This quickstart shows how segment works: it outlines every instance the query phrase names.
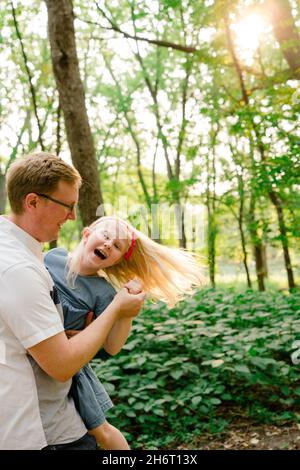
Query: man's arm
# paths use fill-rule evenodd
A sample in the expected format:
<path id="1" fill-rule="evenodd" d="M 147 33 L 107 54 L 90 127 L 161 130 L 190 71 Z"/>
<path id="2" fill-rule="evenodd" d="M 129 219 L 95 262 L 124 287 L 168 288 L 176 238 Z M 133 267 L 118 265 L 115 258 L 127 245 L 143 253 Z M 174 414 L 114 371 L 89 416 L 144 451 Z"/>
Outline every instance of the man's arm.
<path id="1" fill-rule="evenodd" d="M 70 339 L 67 338 L 64 332 L 59 333 L 47 339 L 28 349 L 31 355 L 45 372 L 57 380 L 63 382 L 69 380 L 77 371 L 91 360 L 103 344 L 115 322 L 122 318 L 137 316 L 143 303 L 145 296 L 143 292 L 137 295 L 131 294 L 124 287 L 115 297 L 109 306 L 105 309 L 103 313 L 86 328 Z"/>

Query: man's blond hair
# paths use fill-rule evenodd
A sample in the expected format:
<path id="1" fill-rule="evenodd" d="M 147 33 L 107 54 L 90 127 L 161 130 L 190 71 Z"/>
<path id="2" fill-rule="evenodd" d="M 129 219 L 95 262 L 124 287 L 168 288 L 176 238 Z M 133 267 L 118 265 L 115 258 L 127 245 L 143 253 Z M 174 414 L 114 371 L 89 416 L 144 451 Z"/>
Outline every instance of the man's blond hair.
<path id="1" fill-rule="evenodd" d="M 60 181 L 63 181 L 71 185 L 81 185 L 81 177 L 79 173 L 75 168 L 68 164 L 59 157 L 53 154 L 45 152 L 39 152 L 30 154 L 17 160 L 11 165 L 7 174 L 7 191 L 11 209 L 16 214 L 23 214 L 23 201 L 27 194 L 32 193 L 42 193 L 51 194 L 56 190 Z"/>

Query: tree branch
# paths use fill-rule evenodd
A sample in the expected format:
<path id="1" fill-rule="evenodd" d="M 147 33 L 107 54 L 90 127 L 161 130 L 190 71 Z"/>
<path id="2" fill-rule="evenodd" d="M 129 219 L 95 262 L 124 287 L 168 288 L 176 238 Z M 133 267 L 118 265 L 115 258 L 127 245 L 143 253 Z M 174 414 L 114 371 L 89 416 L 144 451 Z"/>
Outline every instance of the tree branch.
<path id="1" fill-rule="evenodd" d="M 176 50 L 187 53 L 200 53 L 200 50 L 193 46 L 189 46 L 178 44 L 168 41 L 147 38 L 128 33 L 128 32 L 122 30 L 106 13 L 98 4 L 99 3 L 95 2 L 98 10 L 102 15 L 108 22 L 111 26 L 104 26 L 98 23 L 99 22 L 95 22 L 88 20 L 82 20 L 76 16 L 76 18 L 89 24 L 97 25 L 103 29 L 108 30 L 112 30 L 123 35 L 126 38 L 131 39 L 137 41 L 142 41 L 151 44 Z"/>
<path id="2" fill-rule="evenodd" d="M 44 144 L 42 138 L 42 129 L 40 121 L 38 115 L 36 98 L 35 89 L 33 85 L 31 72 L 28 66 L 28 59 L 25 50 L 22 37 L 19 28 L 16 15 L 16 12 L 12 0 L 11 2 L 11 6 L 14 24 L 17 36 L 19 40 L 21 46 L 22 54 L 27 75 L 28 78 L 30 91 L 32 99 L 32 102 L 37 123 L 39 136 L 38 137 L 39 142 L 43 151 L 45 150 Z"/>

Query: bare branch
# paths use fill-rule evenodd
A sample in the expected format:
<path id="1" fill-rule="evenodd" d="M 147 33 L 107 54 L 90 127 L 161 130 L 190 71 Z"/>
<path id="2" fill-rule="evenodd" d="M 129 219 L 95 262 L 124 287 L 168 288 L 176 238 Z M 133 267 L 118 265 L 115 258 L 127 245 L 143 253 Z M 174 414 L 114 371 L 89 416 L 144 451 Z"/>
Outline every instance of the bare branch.
<path id="1" fill-rule="evenodd" d="M 108 22 L 111 26 L 104 26 L 97 22 L 92 21 L 88 20 L 83 20 L 80 18 L 76 17 L 78 20 L 86 22 L 86 23 L 96 25 L 106 30 L 112 30 L 123 35 L 126 38 L 131 39 L 137 41 L 142 41 L 151 44 L 176 50 L 187 53 L 200 53 L 200 50 L 193 46 L 189 46 L 178 44 L 168 41 L 147 38 L 139 36 L 135 34 L 131 34 L 127 32 L 122 30 L 111 18 L 109 18 L 105 11 L 99 6 L 97 2 L 96 3 L 97 8 L 102 15 Z"/>
<path id="2" fill-rule="evenodd" d="M 27 75 L 28 78 L 30 91 L 35 115 L 38 128 L 39 135 L 38 139 L 42 150 L 45 150 L 44 144 L 42 138 L 42 129 L 38 114 L 36 98 L 35 89 L 33 85 L 32 76 L 30 70 L 28 66 L 28 58 L 26 54 L 21 33 L 20 32 L 16 15 L 16 12 L 12 0 L 11 2 L 11 6 L 14 24 L 17 36 L 19 40 L 21 46 L 22 54 Z"/>

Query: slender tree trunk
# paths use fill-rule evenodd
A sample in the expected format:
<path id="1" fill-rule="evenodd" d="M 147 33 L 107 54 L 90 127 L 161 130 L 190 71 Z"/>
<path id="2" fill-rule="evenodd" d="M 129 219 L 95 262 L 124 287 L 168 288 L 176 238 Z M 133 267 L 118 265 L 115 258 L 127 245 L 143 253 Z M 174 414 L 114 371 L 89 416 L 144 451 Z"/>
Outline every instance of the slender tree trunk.
<path id="1" fill-rule="evenodd" d="M 287 274 L 289 289 L 295 288 L 296 286 L 294 280 L 293 272 L 289 252 L 287 233 L 281 199 L 277 193 L 271 189 L 269 189 L 268 192 L 269 197 L 275 208 L 277 213 L 280 234 Z M 228 22 L 228 18 L 226 16 L 225 21 L 226 33 L 228 42 L 228 46 L 235 66 L 240 85 L 243 100 L 246 106 L 250 105 L 242 71 L 237 57 L 235 51 Z M 251 125 L 255 134 L 257 148 L 260 154 L 262 167 L 268 182 L 269 188 L 273 187 L 272 186 L 267 172 L 266 163 L 265 148 L 261 138 L 261 134 L 258 125 L 254 122 L 253 118 L 250 118 Z"/>
<path id="2" fill-rule="evenodd" d="M 175 208 L 175 218 L 177 226 L 179 245 L 180 248 L 186 248 L 186 244 L 187 242 L 185 232 L 185 223 L 184 216 L 185 218 L 184 209 L 184 205 L 181 204 L 179 200 L 174 206 Z"/>
<path id="3" fill-rule="evenodd" d="M 265 291 L 264 274 L 263 252 L 263 248 L 261 244 L 262 243 L 257 242 L 254 247 L 254 252 L 256 267 L 257 277 L 258 281 L 258 285 L 259 291 Z"/>
<path id="4" fill-rule="evenodd" d="M 56 131 L 56 155 L 59 155 L 61 150 L 61 113 L 61 109 L 60 104 L 58 104 L 57 113 L 57 119 L 56 126 L 57 124 Z"/>
<path id="5" fill-rule="evenodd" d="M 211 213 L 210 205 L 207 205 L 208 213 L 208 256 L 209 272 L 210 282 L 212 287 L 215 288 L 216 285 L 215 280 L 215 262 L 216 258 L 215 253 L 215 245 L 217 232 L 214 214 Z"/>
<path id="6" fill-rule="evenodd" d="M 192 61 L 187 61 L 186 74 L 185 81 L 183 87 L 183 95 L 182 108 L 183 112 L 181 129 L 180 129 L 175 168 L 173 168 L 170 159 L 168 149 L 168 143 L 163 131 L 158 100 L 157 99 L 158 87 L 157 76 L 156 78 L 155 85 L 153 85 L 151 77 L 148 73 L 141 54 L 140 53 L 138 41 L 136 41 L 136 46 L 137 50 L 134 54 L 141 67 L 145 82 L 153 102 L 153 111 L 155 116 L 158 132 L 159 139 L 161 140 L 162 145 L 166 162 L 168 177 L 170 182 L 173 187 L 179 186 L 180 180 L 180 154 L 185 132 L 186 122 L 185 115 L 188 81 L 190 74 Z M 172 197 L 175 204 L 175 218 L 177 225 L 179 240 L 179 246 L 182 248 L 186 248 L 187 243 L 186 239 L 184 221 L 184 207 L 181 201 L 180 189 L 171 189 Z M 133 27 L 136 33 L 136 30 L 134 7 L 131 4 L 132 21 Z"/>
<path id="7" fill-rule="evenodd" d="M 6 184 L 5 174 L 0 173 L 0 214 L 2 214 L 5 212 L 6 202 L 6 188 L 5 184 Z"/>
<path id="8" fill-rule="evenodd" d="M 257 232 L 257 223 L 255 217 L 255 195 L 251 194 L 250 202 L 249 215 L 249 222 L 248 227 L 252 242 L 254 254 L 255 263 L 257 280 L 258 286 L 259 291 L 265 291 L 264 273 L 263 252 L 263 246 Z"/>
<path id="9" fill-rule="evenodd" d="M 212 161 L 210 162 L 209 152 L 206 159 L 206 171 L 207 175 L 206 188 L 206 201 L 208 220 L 208 236 L 207 245 L 208 255 L 209 275 L 211 285 L 214 289 L 216 285 L 215 280 L 216 250 L 215 246 L 216 244 L 217 231 L 216 216 L 216 209 L 215 205 L 216 195 L 216 174 L 215 149 L 216 141 L 219 130 L 219 127 L 214 131 L 212 131 L 211 145 L 212 149 Z"/>
<path id="10" fill-rule="evenodd" d="M 11 5 L 13 20 L 17 36 L 19 40 L 26 73 L 28 80 L 32 103 L 38 129 L 38 140 L 43 151 L 46 149 L 43 142 L 43 134 L 42 125 L 38 113 L 38 109 L 36 97 L 36 92 L 35 88 L 33 84 L 33 79 L 32 74 L 29 67 L 29 61 L 26 53 L 22 36 L 19 28 L 16 11 L 12 0 Z"/>
<path id="11" fill-rule="evenodd" d="M 238 220 L 238 224 L 240 233 L 242 249 L 243 253 L 243 262 L 246 274 L 247 282 L 247 284 L 250 290 L 252 286 L 248 264 L 248 254 L 246 244 L 246 239 L 244 229 L 244 191 L 242 177 L 240 177 L 239 187 L 240 203 L 239 213 Z"/>
<path id="12" fill-rule="evenodd" d="M 160 233 L 159 212 L 159 199 L 156 180 L 156 170 L 155 168 L 156 164 L 156 160 L 159 140 L 157 137 L 155 151 L 153 157 L 151 177 L 152 177 L 153 202 L 152 208 L 151 208 L 152 230 L 153 232 L 152 237 L 156 242 L 161 243 Z"/>
<path id="13" fill-rule="evenodd" d="M 244 228 L 244 218 L 245 196 L 245 187 L 243 175 L 243 169 L 240 175 L 236 168 L 236 176 L 238 183 L 239 205 L 239 212 L 237 217 L 242 249 L 243 255 L 243 264 L 245 269 L 248 287 L 251 289 L 252 285 L 248 265 L 248 254 L 246 244 L 246 238 Z M 241 163 L 238 158 L 235 150 L 232 144 L 230 143 L 230 147 L 233 161 L 235 162 L 237 169 L 239 163 L 242 169 L 243 168 Z"/>
<path id="14" fill-rule="evenodd" d="M 94 144 L 88 119 L 83 86 L 80 76 L 75 40 L 74 21 L 74 14 L 71 0 L 45 0 L 48 12 L 48 31 L 51 49 L 52 64 L 59 95 L 59 101 L 64 117 L 67 136 L 73 162 L 83 178 L 83 185 L 80 191 L 79 207 L 83 224 L 88 225 L 95 219 L 98 206 L 103 203 L 99 180 L 99 176 Z"/>
<path id="15" fill-rule="evenodd" d="M 287 0 L 265 0 L 265 8 L 271 20 L 273 27 L 274 35 L 280 46 L 282 53 L 288 64 L 295 78 L 300 80 L 300 35 L 295 24 L 294 18 L 292 14 L 292 10 L 291 3 Z"/>
<path id="16" fill-rule="evenodd" d="M 269 274 L 268 275 L 268 270 L 267 253 L 267 245 L 264 243 L 262 247 L 263 266 L 264 274 L 265 278 L 268 278 Z"/>
<path id="17" fill-rule="evenodd" d="M 282 205 L 280 200 L 276 193 L 270 191 L 270 197 L 276 209 L 278 220 L 282 246 L 284 255 L 284 260 L 288 278 L 289 289 L 292 289 L 296 287 L 292 267 L 289 251 L 288 240 L 287 235 L 287 231 L 285 223 Z"/>
<path id="18" fill-rule="evenodd" d="M 241 214 L 239 216 L 239 220 L 238 222 L 241 240 L 242 249 L 243 253 L 243 262 L 246 273 L 247 281 L 247 283 L 250 290 L 252 287 L 252 285 L 249 271 L 247 258 L 248 260 L 248 255 L 246 247 L 246 242 L 243 225 L 243 220 Z"/>

